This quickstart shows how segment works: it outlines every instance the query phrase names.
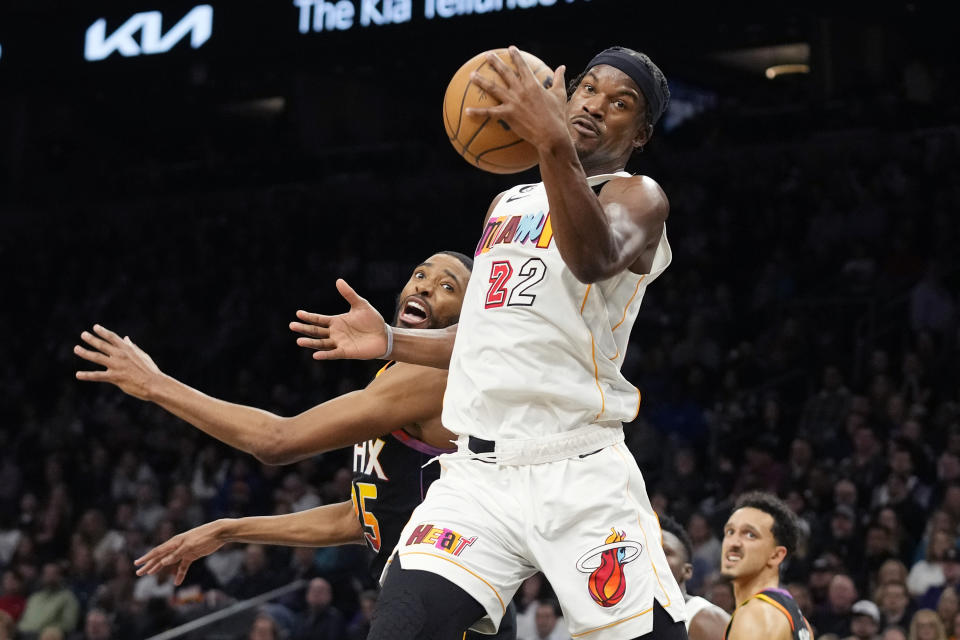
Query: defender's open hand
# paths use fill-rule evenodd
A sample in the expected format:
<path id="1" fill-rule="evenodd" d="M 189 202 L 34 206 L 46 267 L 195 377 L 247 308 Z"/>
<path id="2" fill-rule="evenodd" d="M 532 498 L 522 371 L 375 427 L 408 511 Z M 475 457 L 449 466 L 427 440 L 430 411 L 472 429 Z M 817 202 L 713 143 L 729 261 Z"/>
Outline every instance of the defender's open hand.
<path id="1" fill-rule="evenodd" d="M 84 381 L 111 382 L 127 394 L 144 400 L 148 399 L 149 383 L 158 376 L 163 375 L 150 356 L 127 337 L 122 338 L 110 330 L 98 324 L 93 326 L 93 333 L 85 331 L 80 336 L 90 349 L 77 344 L 73 350 L 76 355 L 95 364 L 105 367 L 105 370 L 87 371 L 76 371 L 76 379 Z"/>
<path id="2" fill-rule="evenodd" d="M 174 583 L 177 587 L 182 583 L 189 567 L 193 561 L 213 553 L 221 548 L 225 542 L 220 539 L 217 532 L 218 524 L 216 521 L 202 525 L 178 535 L 152 549 L 134 562 L 139 566 L 136 572 L 138 576 L 157 573 L 167 567 L 177 564 Z"/>
<path id="3" fill-rule="evenodd" d="M 350 310 L 346 313 L 330 316 L 299 310 L 296 314 L 300 322 L 291 322 L 289 326 L 291 330 L 304 336 L 297 339 L 297 345 L 316 350 L 313 356 L 316 360 L 337 359 L 374 359 L 383 356 L 387 349 L 387 334 L 383 317 L 368 301 L 360 296 L 342 279 L 338 279 L 336 285 L 339 292 L 350 305 Z"/>

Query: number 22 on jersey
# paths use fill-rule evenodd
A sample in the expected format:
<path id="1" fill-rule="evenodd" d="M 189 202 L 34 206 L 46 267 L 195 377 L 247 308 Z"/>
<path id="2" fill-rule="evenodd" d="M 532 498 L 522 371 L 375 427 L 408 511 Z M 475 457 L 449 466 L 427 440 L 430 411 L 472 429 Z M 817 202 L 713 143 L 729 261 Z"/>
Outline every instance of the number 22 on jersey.
<path id="1" fill-rule="evenodd" d="M 529 291 L 543 280 L 546 274 L 546 266 L 540 258 L 530 258 L 515 272 L 513 266 L 510 261 L 494 261 L 491 265 L 491 270 L 489 278 L 490 286 L 486 294 L 485 305 L 486 309 L 496 308 L 505 306 L 533 306 L 537 295 Z"/>

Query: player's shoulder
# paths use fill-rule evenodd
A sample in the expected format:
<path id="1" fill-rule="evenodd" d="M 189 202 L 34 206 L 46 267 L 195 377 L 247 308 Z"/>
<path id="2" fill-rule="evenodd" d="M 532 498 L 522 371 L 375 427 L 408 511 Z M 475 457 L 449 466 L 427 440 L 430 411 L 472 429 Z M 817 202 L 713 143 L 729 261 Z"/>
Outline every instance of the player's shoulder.
<path id="1" fill-rule="evenodd" d="M 792 637 L 790 621 L 784 613 L 760 598 L 753 597 L 738 607 L 732 619 L 728 639 L 733 640 L 756 637 L 757 632 L 762 630 L 765 636 L 771 640 L 775 640 Z"/>
<path id="2" fill-rule="evenodd" d="M 697 596 L 698 601 L 696 604 L 697 616 L 701 615 L 705 618 L 717 618 L 722 619 L 725 623 L 729 621 L 730 617 L 729 613 L 717 605 L 704 598 Z"/>
<path id="3" fill-rule="evenodd" d="M 669 201 L 664 191 L 654 179 L 645 175 L 634 175 L 630 176 L 619 176 L 611 179 L 601 188 L 599 196 L 601 202 L 621 204 L 643 214 L 665 220 L 669 214 Z"/>
<path id="4" fill-rule="evenodd" d="M 442 396 L 446 386 L 448 370 L 400 362 L 393 362 L 385 366 L 367 386 L 364 391 L 368 395 L 384 400 L 409 402 L 418 399 L 425 401 L 442 400 Z"/>
<path id="5" fill-rule="evenodd" d="M 695 611 L 690 618 L 688 630 L 690 637 L 709 638 L 722 638 L 730 619 L 730 615 L 724 610 L 702 597 L 696 596 L 687 601 L 687 606 Z"/>
<path id="6" fill-rule="evenodd" d="M 627 189 L 658 190 L 662 192 L 660 185 L 655 179 L 649 176 L 641 174 L 635 174 L 631 175 L 620 175 L 613 177 L 604 184 L 604 189 L 610 188 L 615 189 Z"/>
<path id="7" fill-rule="evenodd" d="M 396 361 L 392 361 L 383 367 L 371 383 L 371 385 L 388 381 L 393 384 L 404 383 L 412 385 L 425 385 L 435 381 L 446 381 L 448 370 Z"/>
<path id="8" fill-rule="evenodd" d="M 738 607 L 735 613 L 734 620 L 734 624 L 742 623 L 750 621 L 755 622 L 760 622 L 766 620 L 782 621 L 789 626 L 783 613 L 771 606 L 761 598 L 753 597 L 748 600 Z"/>

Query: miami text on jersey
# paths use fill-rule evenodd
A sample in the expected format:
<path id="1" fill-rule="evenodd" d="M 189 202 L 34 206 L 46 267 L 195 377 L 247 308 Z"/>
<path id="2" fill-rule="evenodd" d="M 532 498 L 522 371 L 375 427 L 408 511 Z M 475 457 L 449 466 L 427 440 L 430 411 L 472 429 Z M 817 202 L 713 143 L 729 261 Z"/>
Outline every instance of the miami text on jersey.
<path id="1" fill-rule="evenodd" d="M 520 216 L 504 216 L 494 217 L 489 219 L 474 254 L 478 255 L 488 252 L 495 244 L 510 243 L 530 243 L 539 248 L 545 248 L 549 247 L 553 235 L 549 212 L 540 211 Z"/>

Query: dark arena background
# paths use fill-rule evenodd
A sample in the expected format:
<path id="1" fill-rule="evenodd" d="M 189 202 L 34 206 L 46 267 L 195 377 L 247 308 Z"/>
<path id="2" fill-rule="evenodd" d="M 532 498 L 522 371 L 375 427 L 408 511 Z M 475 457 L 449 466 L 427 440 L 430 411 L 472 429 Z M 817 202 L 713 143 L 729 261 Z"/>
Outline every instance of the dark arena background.
<path id="1" fill-rule="evenodd" d="M 165 372 L 214 396 L 289 416 L 367 384 L 376 362 L 314 362 L 287 327 L 297 309 L 345 311 L 333 282 L 342 276 L 389 317 L 413 266 L 439 249 L 472 253 L 489 200 L 515 183 L 539 181 L 536 169 L 512 176 L 489 175 L 462 161 L 446 139 L 440 115 L 444 88 L 459 65 L 480 51 L 514 44 L 575 75 L 599 49 L 618 43 L 649 53 L 669 78 L 674 100 L 650 143 L 628 168 L 655 177 L 669 197 L 673 265 L 646 293 L 623 370 L 644 394 L 640 415 L 626 430 L 656 509 L 685 523 L 695 546 L 690 590 L 732 610 L 730 586 L 717 579 L 721 528 L 736 495 L 757 488 L 777 492 L 796 510 L 808 535 L 783 576 L 821 637 L 847 637 L 858 599 L 878 604 L 879 628 L 898 627 L 910 638 L 955 638 L 959 635 L 957 538 L 960 521 L 960 388 L 958 339 L 960 156 L 957 26 L 935 2 L 698 4 L 633 0 L 287 0 L 276 2 L 141 2 L 4 0 L 0 5 L 0 329 L 0 638 L 148 638 L 302 578 L 321 577 L 333 586 L 331 609 L 311 610 L 302 587 L 176 638 L 362 638 L 371 581 L 362 545 L 306 551 L 231 545 L 192 567 L 183 589 L 133 575 L 133 559 L 178 532 L 217 518 L 276 513 L 349 499 L 351 450 L 335 451 L 286 467 L 266 466 L 110 385 L 78 382 L 73 372 L 94 367 L 73 355 L 80 333 L 98 322 L 139 343 Z M 515 600 L 526 621 L 551 589 L 532 580 Z M 73 613 L 46 619 L 41 596 L 57 592 Z M 941 635 L 914 635 L 910 622 L 935 610 Z"/>

